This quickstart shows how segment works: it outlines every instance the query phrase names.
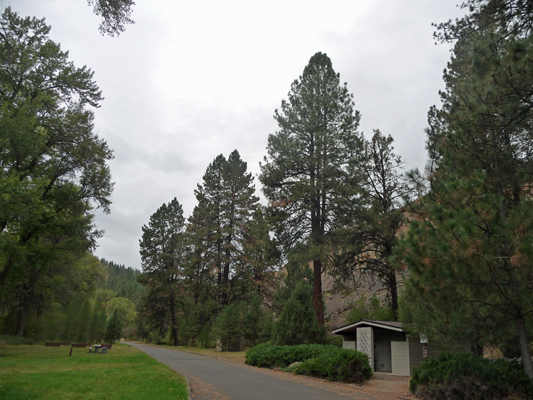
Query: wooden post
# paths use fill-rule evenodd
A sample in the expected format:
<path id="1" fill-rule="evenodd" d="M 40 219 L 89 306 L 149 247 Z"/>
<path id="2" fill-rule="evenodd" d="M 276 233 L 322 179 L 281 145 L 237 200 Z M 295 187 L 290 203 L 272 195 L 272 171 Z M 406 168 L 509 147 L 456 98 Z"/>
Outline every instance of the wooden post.
<path id="1" fill-rule="evenodd" d="M 70 348 L 70 352 L 69 356 L 73 355 L 72 354 L 73 347 L 72 349 L 72 347 Z"/>

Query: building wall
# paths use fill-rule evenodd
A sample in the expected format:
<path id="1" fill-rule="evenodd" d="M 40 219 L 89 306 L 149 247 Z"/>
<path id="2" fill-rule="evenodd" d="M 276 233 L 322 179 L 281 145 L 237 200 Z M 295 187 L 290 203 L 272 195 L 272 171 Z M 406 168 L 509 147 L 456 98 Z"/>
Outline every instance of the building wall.
<path id="1" fill-rule="evenodd" d="M 408 337 L 409 347 L 409 354 L 411 374 L 413 367 L 418 367 L 423 360 L 423 347 L 424 345 L 420 343 L 420 337 Z M 430 353 L 430 348 L 428 346 L 428 357 Z"/>
<path id="2" fill-rule="evenodd" d="M 406 376 L 410 376 L 411 372 L 409 357 L 409 341 L 391 341 L 391 354 L 392 374 L 397 375 Z"/>
<path id="3" fill-rule="evenodd" d="M 355 334 L 351 335 L 348 334 L 344 335 L 343 336 L 343 348 L 354 350 L 356 350 L 357 349 L 356 344 L 356 336 Z"/>
<path id="4" fill-rule="evenodd" d="M 375 327 L 374 330 L 374 371 L 379 372 L 392 372 L 391 343 L 393 341 L 406 342 L 406 337 L 404 333 Z"/>

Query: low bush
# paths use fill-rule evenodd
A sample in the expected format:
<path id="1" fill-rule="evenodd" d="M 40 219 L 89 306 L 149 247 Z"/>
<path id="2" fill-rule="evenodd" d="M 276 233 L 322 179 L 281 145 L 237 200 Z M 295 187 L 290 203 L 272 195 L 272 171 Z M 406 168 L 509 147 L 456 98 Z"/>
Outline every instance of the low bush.
<path id="1" fill-rule="evenodd" d="M 342 348 L 334 347 L 329 351 L 323 354 L 318 357 L 309 359 L 304 361 L 295 367 L 293 372 L 297 374 L 303 374 L 325 378 L 332 381 L 339 381 L 356 383 L 365 381 L 371 377 L 373 373 L 369 363 L 368 356 L 360 352 Z"/>
<path id="2" fill-rule="evenodd" d="M 423 399 L 470 400 L 489 400 L 504 399 L 511 395 L 520 398 L 533 398 L 533 383 L 523 371 L 521 363 L 514 361 L 498 360 L 492 361 L 473 354 L 441 354 L 438 358 L 425 360 L 418 368 L 414 368 L 412 377 L 410 381 L 410 391 Z"/>
<path id="3" fill-rule="evenodd" d="M 4 335 L 0 335 L 0 344 L 15 345 L 31 345 L 35 343 L 32 339 L 20 337 L 18 336 Z"/>
<path id="4" fill-rule="evenodd" d="M 372 371 L 369 365 L 368 358 L 365 354 L 352 350 L 345 349 L 330 345 L 310 345 L 276 346 L 269 343 L 265 343 L 249 350 L 246 354 L 246 363 L 254 366 L 271 368 L 275 367 L 286 368 L 291 364 L 295 362 L 301 362 L 289 370 L 298 374 L 303 374 L 325 378 L 334 381 L 361 382 L 368 378 L 372 375 Z"/>
<path id="5" fill-rule="evenodd" d="M 246 363 L 254 366 L 270 368 L 277 367 L 284 368 L 294 362 L 301 362 L 311 358 L 316 357 L 327 351 L 328 348 L 334 346 L 327 346 L 314 344 L 300 345 L 295 345 L 291 346 L 287 345 L 280 346 L 269 343 L 264 343 L 253 348 L 247 351 L 246 356 Z"/>
<path id="6" fill-rule="evenodd" d="M 343 337 L 341 336 L 336 335 L 328 339 L 327 344 L 342 348 L 343 346 Z"/>

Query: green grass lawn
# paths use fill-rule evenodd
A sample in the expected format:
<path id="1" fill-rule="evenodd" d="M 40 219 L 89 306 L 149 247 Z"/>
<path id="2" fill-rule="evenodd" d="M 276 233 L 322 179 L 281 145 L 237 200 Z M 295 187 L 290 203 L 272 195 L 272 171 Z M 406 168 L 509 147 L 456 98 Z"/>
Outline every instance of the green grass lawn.
<path id="1" fill-rule="evenodd" d="M 173 399 L 188 399 L 187 387 L 185 378 L 141 352 L 124 344 L 116 344 L 105 354 L 88 353 L 88 349 L 74 348 L 71 358 L 69 357 L 70 347 L 62 346 L 58 348 L 39 345 L 0 346 L 0 350 L 6 350 L 6 354 L 0 355 L 0 399 L 20 400 L 41 399 L 82 399 L 86 400 L 109 399 L 156 399 L 160 400 Z"/>

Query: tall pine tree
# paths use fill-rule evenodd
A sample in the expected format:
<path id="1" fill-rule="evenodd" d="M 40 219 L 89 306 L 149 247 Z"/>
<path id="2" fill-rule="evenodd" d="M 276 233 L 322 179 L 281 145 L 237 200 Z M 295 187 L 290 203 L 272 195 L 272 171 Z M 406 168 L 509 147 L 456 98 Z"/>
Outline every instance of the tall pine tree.
<path id="1" fill-rule="evenodd" d="M 353 98 L 345 84 L 341 86 L 339 73 L 334 72 L 331 61 L 327 55 L 319 52 L 312 56 L 301 77 L 293 82 L 287 100 L 282 101 L 281 110 L 276 110 L 274 116 L 279 126 L 279 131 L 269 136 L 267 149 L 268 155 L 261 166 L 260 180 L 263 184 L 263 191 L 270 203 L 272 212 L 278 219 L 278 237 L 289 253 L 298 246 L 305 253 L 304 262 L 313 264 L 313 304 L 319 324 L 324 324 L 321 275 L 328 255 L 328 236 L 335 224 L 344 219 L 346 199 L 353 195 L 352 184 L 355 177 L 349 174 L 349 167 L 356 159 L 362 148 L 362 141 L 357 129 L 360 117 L 358 112 L 354 110 Z"/>
<path id="2" fill-rule="evenodd" d="M 395 257 L 394 252 L 398 242 L 398 232 L 405 222 L 403 207 L 405 197 L 409 198 L 413 191 L 400 169 L 403 163 L 400 157 L 394 154 L 393 141 L 391 136 L 386 137 L 377 129 L 370 141 L 365 141 L 364 156 L 356 166 L 357 172 L 361 174 L 361 196 L 356 198 L 348 214 L 353 222 L 342 233 L 343 239 L 334 250 L 336 255 L 332 273 L 344 282 L 351 280 L 356 283 L 361 279 L 369 278 L 381 289 L 386 290 L 388 303 L 394 320 L 398 320 L 398 282 L 400 278 L 401 268 Z"/>
<path id="3" fill-rule="evenodd" d="M 139 282 L 147 286 L 148 290 L 146 296 L 148 319 L 163 333 L 169 325 L 174 346 L 179 345 L 178 336 L 178 301 L 184 294 L 185 287 L 184 283 L 186 266 L 185 253 L 186 246 L 185 233 L 185 221 L 181 204 L 174 198 L 170 203 L 164 204 L 151 216 L 148 224 L 142 227 L 143 235 L 140 241 L 140 253 L 143 272 L 139 278 Z"/>
<path id="4" fill-rule="evenodd" d="M 411 308 L 407 320 L 418 330 L 437 334 L 440 326 L 453 336 L 499 344 L 511 341 L 520 349 L 524 371 L 533 379 L 533 371 L 529 343 L 533 320 L 533 201 L 531 197 L 533 169 L 533 143 L 532 139 L 533 113 L 533 55 L 531 2 L 515 1 L 472 1 L 468 2 L 471 13 L 459 22 L 442 25 L 442 38 L 458 38 L 445 76 L 446 89 L 442 94 L 442 108 L 432 108 L 429 114 L 428 147 L 431 156 L 430 191 L 418 203 L 419 221 L 412 221 L 408 237 L 406 261 L 410 270 L 407 292 L 410 302 L 418 302 L 424 309 Z M 421 318 L 423 313 L 433 313 L 434 319 Z"/>
<path id="5" fill-rule="evenodd" d="M 204 269 L 208 267 L 214 280 L 216 287 L 215 293 L 220 304 L 225 305 L 242 298 L 242 291 L 237 290 L 244 271 L 250 268 L 244 253 L 248 227 L 258 206 L 258 199 L 255 195 L 255 189 L 251 173 L 247 172 L 247 164 L 240 157 L 236 149 L 230 155 L 227 161 L 223 155 L 219 155 L 207 169 L 203 179 L 203 183 L 199 184 L 195 193 L 198 203 L 190 220 L 191 224 L 192 240 L 196 267 Z"/>

